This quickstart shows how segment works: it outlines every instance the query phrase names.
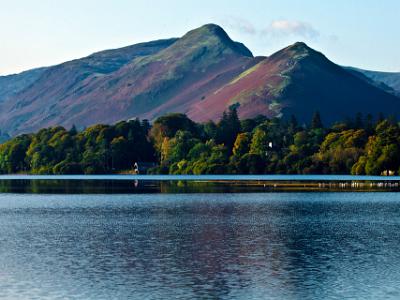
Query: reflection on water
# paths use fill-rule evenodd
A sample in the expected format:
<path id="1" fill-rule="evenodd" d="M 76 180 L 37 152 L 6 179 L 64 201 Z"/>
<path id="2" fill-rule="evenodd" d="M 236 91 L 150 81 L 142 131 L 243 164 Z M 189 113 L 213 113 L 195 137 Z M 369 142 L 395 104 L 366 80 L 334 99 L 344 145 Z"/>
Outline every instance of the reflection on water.
<path id="1" fill-rule="evenodd" d="M 237 180 L 239 179 L 206 181 L 186 180 L 136 180 L 116 179 L 111 176 L 109 177 L 113 179 L 84 179 L 58 178 L 62 176 L 49 176 L 45 179 L 36 178 L 32 175 L 32 179 L 15 179 L 17 178 L 9 179 L 0 179 L 0 193 L 27 193 L 50 194 L 121 194 L 164 193 L 236 193 L 273 192 L 292 191 L 296 192 L 301 191 L 317 191 L 315 192 L 327 191 L 400 191 L 400 183 L 397 181 L 370 181 L 350 181 L 346 180 L 340 181 L 332 181 L 324 179 L 322 175 L 320 181 L 312 180 L 305 181 L 301 180 L 288 181 Z"/>
<path id="2" fill-rule="evenodd" d="M 400 299 L 400 193 L 255 193 L 251 194 L 196 194 L 76 195 L 40 195 L 0 194 L 0 298 L 25 298 L 52 299 L 56 298 L 83 299 Z"/>

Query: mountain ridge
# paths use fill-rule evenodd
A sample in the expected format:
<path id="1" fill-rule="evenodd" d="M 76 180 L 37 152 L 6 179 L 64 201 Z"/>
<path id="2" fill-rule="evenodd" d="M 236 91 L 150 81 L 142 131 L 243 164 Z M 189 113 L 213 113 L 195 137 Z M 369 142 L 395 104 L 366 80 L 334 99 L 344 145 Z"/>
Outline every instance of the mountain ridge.
<path id="1" fill-rule="evenodd" d="M 396 95 L 400 96 L 400 72 L 389 72 L 377 71 L 367 70 L 359 68 L 353 67 L 345 67 L 346 69 L 357 72 L 363 75 L 373 82 L 372 83 L 385 90 Z"/>
<path id="2" fill-rule="evenodd" d="M 319 110 L 328 123 L 349 115 L 354 115 L 358 109 L 365 113 L 377 111 L 373 106 L 383 104 L 383 114 L 400 110 L 400 99 L 360 76 L 332 62 L 321 53 L 299 41 L 267 57 L 256 57 L 241 43 L 233 41 L 219 25 L 207 24 L 190 31 L 180 38 L 166 39 L 137 44 L 121 48 L 97 52 L 83 58 L 46 68 L 18 91 L 7 95 L 0 102 L 0 128 L 12 134 L 28 132 L 54 125 L 85 127 L 98 123 L 114 123 L 122 119 L 141 118 L 152 120 L 166 113 L 173 112 L 185 113 L 196 121 L 217 120 L 223 112 L 233 105 L 237 107 L 240 118 L 248 118 L 261 114 L 271 117 L 286 117 L 290 114 L 297 114 L 301 121 L 307 121 L 315 110 Z"/>
<path id="3" fill-rule="evenodd" d="M 243 118 L 249 118 L 254 116 L 254 110 L 266 112 L 267 117 L 297 115 L 302 122 L 307 122 L 316 110 L 320 111 L 326 121 L 330 123 L 337 121 L 360 112 L 367 114 L 373 112 L 369 106 L 366 110 L 359 101 L 367 101 L 371 106 L 373 101 L 386 99 L 388 108 L 382 109 L 386 113 L 391 113 L 399 109 L 398 103 L 399 99 L 380 90 L 351 74 L 340 66 L 333 63 L 320 52 L 312 49 L 302 42 L 298 42 L 281 50 L 262 60 L 250 70 L 247 70 L 231 83 L 221 88 L 216 95 L 199 104 L 188 113 L 189 117 L 198 120 L 204 121 L 217 118 L 221 108 L 213 111 L 211 104 L 219 98 L 225 99 L 225 106 L 234 105 L 242 107 L 238 114 Z M 342 91 L 330 89 L 332 82 L 340 83 Z M 352 113 L 345 111 L 353 101 Z"/>

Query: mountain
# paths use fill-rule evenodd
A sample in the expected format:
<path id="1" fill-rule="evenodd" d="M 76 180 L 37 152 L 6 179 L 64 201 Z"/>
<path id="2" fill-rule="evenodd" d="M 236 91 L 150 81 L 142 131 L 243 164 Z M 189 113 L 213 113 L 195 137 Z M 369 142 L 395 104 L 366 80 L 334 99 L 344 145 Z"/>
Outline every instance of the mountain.
<path id="1" fill-rule="evenodd" d="M 28 132 L 51 125 L 58 124 L 68 127 L 75 125 L 82 127 L 101 122 L 112 123 L 122 119 L 138 117 L 152 119 L 167 112 L 180 111 L 187 111 L 190 105 L 201 100 L 204 92 L 218 88 L 254 64 L 255 61 L 251 53 L 243 44 L 232 41 L 221 27 L 209 24 L 189 32 L 181 38 L 164 41 L 159 41 L 136 45 L 126 48 L 105 52 L 49 68 L 34 84 L 1 105 L 0 128 L 12 133 Z"/>
<path id="2" fill-rule="evenodd" d="M 62 106 L 66 99 L 75 99 L 79 94 L 89 83 L 118 70 L 133 59 L 143 56 L 154 54 L 176 42 L 177 39 L 168 39 L 138 44 L 118 49 L 99 52 L 84 58 L 75 60 L 44 69 L 39 75 L 34 82 L 10 97 L 0 100 L 0 123 L 3 130 L 13 133 L 26 132 L 54 124 L 71 125 L 61 121 L 59 117 L 67 119 L 72 116 L 77 112 L 69 111 L 70 115 L 66 116 L 65 106 Z M 95 103 L 87 103 L 86 107 L 79 108 L 85 110 Z"/>
<path id="3" fill-rule="evenodd" d="M 370 84 L 330 61 L 322 54 L 310 48 L 304 43 L 298 42 L 264 59 L 254 66 L 241 74 L 227 85 L 223 86 L 215 93 L 207 97 L 205 101 L 197 103 L 189 112 L 189 116 L 196 120 L 215 119 L 220 114 L 220 110 L 231 105 L 239 106 L 239 115 L 243 118 L 251 117 L 259 113 L 272 117 L 277 116 L 289 117 L 292 113 L 303 122 L 309 122 L 314 111 L 318 110 L 327 123 L 332 123 L 360 112 L 365 114 L 381 112 L 387 115 L 400 111 L 400 99 Z"/>
<path id="4" fill-rule="evenodd" d="M 357 68 L 352 67 L 348 67 L 348 69 L 358 72 L 362 74 L 367 78 L 377 83 L 377 85 L 395 94 L 400 96 L 400 72 L 384 72 L 365 70 Z"/>
<path id="5" fill-rule="evenodd" d="M 96 53 L 86 57 L 43 69 L 13 92 L 0 97 L 0 129 L 14 135 L 54 125 L 69 127 L 75 124 L 79 129 L 97 123 L 113 123 L 120 120 L 139 117 L 152 120 L 168 112 L 183 112 L 196 121 L 218 120 L 224 110 L 236 105 L 240 117 L 245 118 L 262 114 L 270 117 L 296 115 L 303 122 L 308 122 L 314 111 L 319 110 L 324 120 L 330 123 L 347 116 L 353 116 L 358 112 L 392 114 L 400 109 L 400 99 L 368 81 L 361 73 L 352 73 L 328 60 L 324 55 L 310 48 L 305 43 L 296 43 L 268 57 L 255 57 L 243 44 L 233 41 L 220 26 L 209 24 L 190 31 L 181 38 L 161 40 Z"/>
<path id="6" fill-rule="evenodd" d="M 11 96 L 15 95 L 28 87 L 36 81 L 46 70 L 46 68 L 37 68 L 17 74 L 10 75 L 6 76 L 0 76 L 0 102 L 4 101 Z"/>

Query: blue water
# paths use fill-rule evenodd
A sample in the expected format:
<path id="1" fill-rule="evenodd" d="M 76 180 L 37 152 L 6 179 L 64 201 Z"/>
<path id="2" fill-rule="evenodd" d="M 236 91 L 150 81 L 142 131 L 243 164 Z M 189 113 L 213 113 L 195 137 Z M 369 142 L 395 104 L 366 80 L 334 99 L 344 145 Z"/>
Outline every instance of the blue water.
<path id="1" fill-rule="evenodd" d="M 232 194 L 158 194 L 126 195 L 82 195 L 0 194 L 0 298 L 9 299 L 372 299 L 400 299 L 400 193 L 274 193 Z"/>

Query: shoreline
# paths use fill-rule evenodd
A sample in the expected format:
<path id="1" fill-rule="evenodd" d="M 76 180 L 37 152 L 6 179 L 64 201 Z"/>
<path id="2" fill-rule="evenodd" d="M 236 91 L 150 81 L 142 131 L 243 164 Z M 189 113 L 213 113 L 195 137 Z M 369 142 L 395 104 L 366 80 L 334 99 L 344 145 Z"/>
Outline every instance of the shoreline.
<path id="1" fill-rule="evenodd" d="M 12 193 L 75 194 L 89 194 L 93 193 L 120 194 L 163 193 L 167 194 L 180 193 L 256 193 L 291 192 L 394 192 L 400 192 L 400 179 L 375 178 L 357 177 L 356 181 L 354 177 L 348 178 L 340 176 L 328 180 L 326 176 L 310 177 L 304 176 L 289 180 L 275 177 L 271 177 L 254 179 L 254 176 L 237 179 L 233 177 L 228 178 L 221 176 L 204 177 L 178 176 L 163 176 L 161 181 L 158 176 L 106 176 L 90 176 L 86 175 L 78 176 L 28 176 L 14 175 L 12 176 L 0 176 L 0 193 Z"/>
<path id="2" fill-rule="evenodd" d="M 231 174 L 223 175 L 143 175 L 121 174 L 82 175 L 42 175 L 20 174 L 5 174 L 0 176 L 0 180 L 119 180 L 163 181 L 190 181 L 213 182 L 249 182 L 253 181 L 272 182 L 317 182 L 321 183 L 354 182 L 400 182 L 400 176 L 379 176 L 375 175 L 371 176 L 367 175 L 235 175 Z"/>

